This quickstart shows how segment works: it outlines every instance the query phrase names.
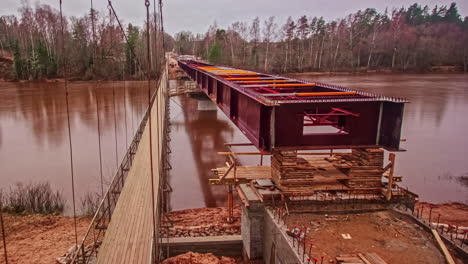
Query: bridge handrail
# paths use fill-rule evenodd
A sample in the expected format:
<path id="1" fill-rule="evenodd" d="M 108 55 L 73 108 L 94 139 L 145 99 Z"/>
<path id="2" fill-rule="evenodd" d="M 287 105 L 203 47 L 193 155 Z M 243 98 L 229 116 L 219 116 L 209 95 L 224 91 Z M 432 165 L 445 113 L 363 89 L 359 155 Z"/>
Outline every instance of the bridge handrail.
<path id="1" fill-rule="evenodd" d="M 71 264 L 83 263 L 84 264 L 89 262 L 93 257 L 97 258 L 97 249 L 100 245 L 104 236 L 104 231 L 109 224 L 119 196 L 124 185 L 125 179 L 128 173 L 135 154 L 147 123 L 149 115 L 150 107 L 147 107 L 146 111 L 131 143 L 121 163 L 97 209 L 83 238 L 75 250 L 72 256 Z M 167 81 L 167 70 L 163 69 L 161 75 L 156 83 L 158 85 L 151 96 L 151 107 L 156 97 L 160 87 L 167 87 L 162 83 Z M 92 238 L 92 243 L 86 243 L 89 238 Z M 162 95 L 167 96 L 167 93 L 163 91 Z"/>

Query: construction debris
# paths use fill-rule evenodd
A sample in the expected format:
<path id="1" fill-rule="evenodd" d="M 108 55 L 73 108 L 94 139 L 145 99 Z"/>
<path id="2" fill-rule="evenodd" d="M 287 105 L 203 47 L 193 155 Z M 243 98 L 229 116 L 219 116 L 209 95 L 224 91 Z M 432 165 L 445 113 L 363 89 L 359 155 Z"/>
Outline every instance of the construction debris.
<path id="1" fill-rule="evenodd" d="M 218 257 L 210 253 L 204 254 L 197 253 L 191 252 L 190 252 L 170 258 L 163 261 L 162 264 L 236 264 L 241 263 L 241 262 L 233 258 L 227 257 L 221 256 L 223 257 Z"/>
<path id="2" fill-rule="evenodd" d="M 340 255 L 336 257 L 337 264 L 338 263 L 345 264 L 387 264 L 387 262 L 382 259 L 377 253 L 367 253 L 361 254 L 363 253 L 359 253 L 356 255 Z"/>
<path id="3" fill-rule="evenodd" d="M 213 236 L 236 235 L 240 234 L 240 222 L 241 210 L 240 206 L 234 206 L 234 223 L 228 223 L 227 220 L 228 213 L 226 208 L 208 208 L 190 209 L 178 211 L 174 211 L 167 214 L 167 219 L 163 223 L 163 227 L 160 231 L 163 237 L 198 237 Z"/>

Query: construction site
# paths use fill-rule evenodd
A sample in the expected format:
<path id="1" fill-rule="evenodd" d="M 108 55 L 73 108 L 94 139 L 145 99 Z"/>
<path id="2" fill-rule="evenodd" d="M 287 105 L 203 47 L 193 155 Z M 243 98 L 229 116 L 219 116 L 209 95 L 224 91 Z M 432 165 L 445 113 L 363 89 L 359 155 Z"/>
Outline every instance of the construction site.
<path id="1" fill-rule="evenodd" d="M 170 91 L 172 95 L 183 96 L 206 95 L 242 132 L 250 142 L 225 142 L 227 151 L 216 153 L 226 159 L 225 167 L 212 168 L 212 178 L 205 184 L 226 186 L 226 208 L 194 209 L 168 213 L 161 229 L 163 251 L 166 259 L 163 263 L 364 263 L 467 263 L 466 227 L 460 227 L 444 222 L 431 206 L 418 203 L 418 195 L 399 186 L 406 175 L 395 175 L 398 153 L 405 150 L 400 147 L 400 142 L 405 141 L 401 136 L 405 99 L 356 91 L 347 88 L 320 83 L 313 83 L 277 76 L 208 64 L 187 56 L 174 56 L 169 65 L 169 76 L 183 80 L 185 84 Z M 245 164 L 239 160 L 245 156 L 255 157 L 256 164 Z M 241 151 L 254 147 L 258 151 Z"/>

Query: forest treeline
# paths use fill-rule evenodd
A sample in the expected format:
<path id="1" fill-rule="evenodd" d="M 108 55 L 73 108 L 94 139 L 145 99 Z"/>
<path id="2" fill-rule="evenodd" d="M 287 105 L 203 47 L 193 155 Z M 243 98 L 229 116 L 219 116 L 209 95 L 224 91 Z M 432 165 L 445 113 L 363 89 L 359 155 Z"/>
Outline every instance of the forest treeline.
<path id="1" fill-rule="evenodd" d="M 178 32 L 175 36 L 175 48 L 177 53 L 196 55 L 214 63 L 273 73 L 316 71 L 361 71 L 380 70 L 403 71 L 430 71 L 440 65 L 466 72 L 468 60 L 468 17 L 462 18 L 455 2 L 448 6 L 423 6 L 416 3 L 406 8 L 395 8 L 381 13 L 372 8 L 361 10 L 337 20 L 327 21 L 320 17 L 301 16 L 295 19 L 290 17 L 282 24 L 273 16 L 263 21 L 257 17 L 250 22 L 234 22 L 226 29 L 221 29 L 214 23 L 205 34 L 194 34 L 189 31 Z"/>
<path id="2" fill-rule="evenodd" d="M 78 17 L 64 17 L 64 36 L 65 54 L 62 50 L 62 43 L 60 13 L 56 8 L 42 4 L 37 4 L 33 7 L 25 5 L 20 8 L 18 17 L 14 15 L 0 16 L 0 55 L 13 58 L 11 78 L 22 79 L 63 78 L 63 66 L 66 61 L 67 76 L 77 79 L 138 79 L 145 75 L 148 58 L 146 48 L 146 29 L 122 22 L 123 29 L 128 38 L 128 43 L 124 37 L 115 16 L 110 12 L 101 12 L 90 8 L 88 13 Z M 150 14 L 152 18 L 150 32 L 151 42 L 154 46 L 151 51 L 154 74 L 156 74 L 163 56 L 162 47 L 162 36 L 158 14 Z M 168 34 L 164 34 L 165 46 L 167 50 L 173 50 L 173 39 Z"/>
<path id="3" fill-rule="evenodd" d="M 261 21 L 258 17 L 248 22 L 234 22 L 226 29 L 221 29 L 214 23 L 205 34 L 194 34 L 189 31 L 176 33 L 175 40 L 168 34 L 163 34 L 166 51 L 174 49 L 178 54 L 192 54 L 216 63 L 260 71 L 277 73 L 315 71 L 355 71 L 378 70 L 407 71 L 429 71 L 438 66 L 448 66 L 466 72 L 468 67 L 468 17 L 462 18 L 455 3 L 448 6 L 437 6 L 431 7 L 414 4 L 406 8 L 396 8 L 380 12 L 372 8 L 358 11 L 341 19 L 326 21 L 321 17 L 310 17 L 306 15 L 295 18 L 290 17 L 282 23 L 274 17 Z M 68 76 L 78 79 L 137 79 L 143 77 L 147 65 L 146 44 L 146 29 L 123 22 L 123 28 L 128 38 L 128 43 L 124 38 L 116 19 L 110 12 L 93 9 L 79 17 L 65 17 L 65 55 L 61 48 L 62 42 L 59 10 L 48 5 L 37 4 L 33 7 L 24 5 L 17 15 L 0 16 L 0 57 L 11 57 L 11 79 L 63 78 L 63 62 L 67 61 Z M 151 14 L 151 35 L 153 45 L 152 62 L 156 73 L 162 59 L 162 36 L 158 14 Z M 0 60 L 0 71 L 5 71 L 4 63 Z"/>

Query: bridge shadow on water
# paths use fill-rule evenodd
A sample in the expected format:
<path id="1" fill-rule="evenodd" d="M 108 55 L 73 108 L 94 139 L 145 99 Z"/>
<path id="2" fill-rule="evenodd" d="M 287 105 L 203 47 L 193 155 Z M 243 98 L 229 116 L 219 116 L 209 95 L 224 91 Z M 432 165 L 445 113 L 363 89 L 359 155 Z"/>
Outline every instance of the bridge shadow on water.
<path id="1" fill-rule="evenodd" d="M 213 178 L 212 169 L 225 166 L 226 158 L 216 153 L 222 151 L 230 151 L 224 144 L 234 142 L 248 142 L 244 135 L 230 121 L 203 93 L 194 95 L 182 95 L 171 98 L 170 106 L 171 138 L 170 146 L 172 151 L 170 159 L 172 167 L 169 178 L 169 182 L 174 190 L 171 194 L 170 201 L 171 210 L 179 210 L 193 208 L 226 206 L 227 194 L 227 186 L 214 186 L 208 184 L 208 179 Z"/>

